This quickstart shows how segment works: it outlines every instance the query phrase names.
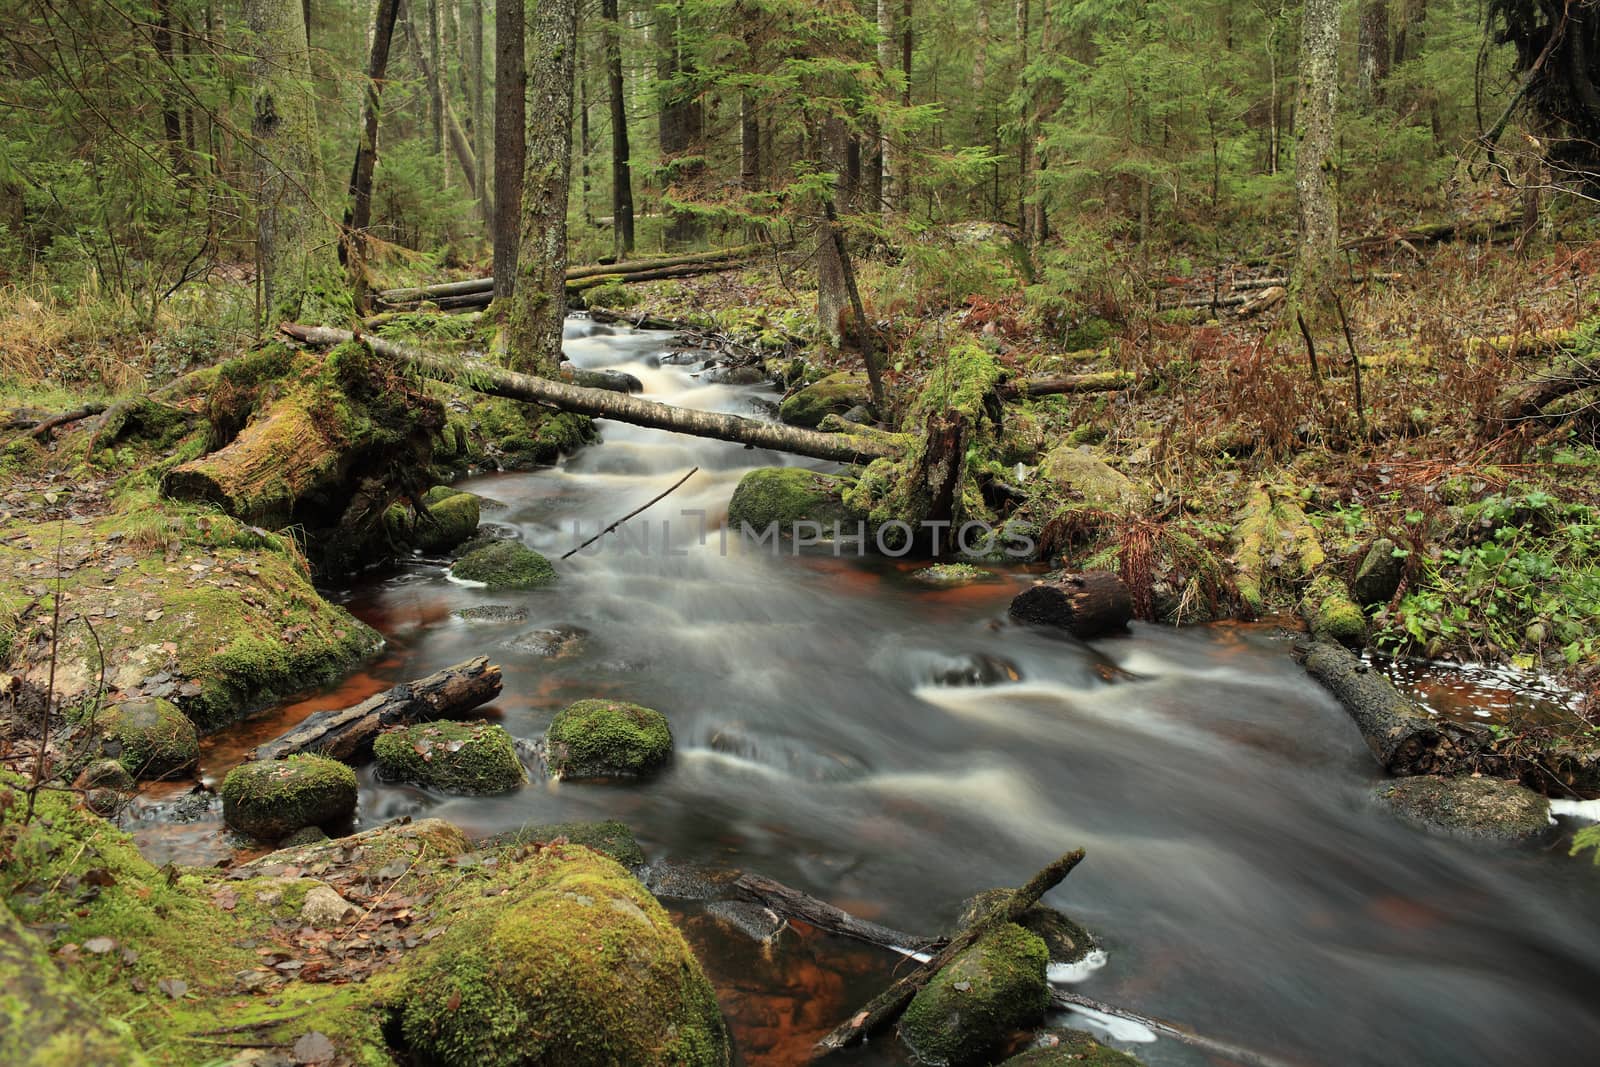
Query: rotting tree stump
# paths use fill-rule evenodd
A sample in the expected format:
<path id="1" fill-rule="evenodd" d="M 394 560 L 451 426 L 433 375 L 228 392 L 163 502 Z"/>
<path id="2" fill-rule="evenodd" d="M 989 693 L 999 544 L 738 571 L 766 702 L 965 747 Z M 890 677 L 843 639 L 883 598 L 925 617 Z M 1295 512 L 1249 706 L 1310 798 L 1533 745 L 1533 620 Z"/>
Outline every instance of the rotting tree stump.
<path id="1" fill-rule="evenodd" d="M 1013 599 L 1008 612 L 1011 618 L 1022 623 L 1065 629 L 1077 638 L 1087 639 L 1126 629 L 1133 615 L 1130 591 L 1120 577 L 1112 572 L 1085 572 L 1040 582 Z"/>

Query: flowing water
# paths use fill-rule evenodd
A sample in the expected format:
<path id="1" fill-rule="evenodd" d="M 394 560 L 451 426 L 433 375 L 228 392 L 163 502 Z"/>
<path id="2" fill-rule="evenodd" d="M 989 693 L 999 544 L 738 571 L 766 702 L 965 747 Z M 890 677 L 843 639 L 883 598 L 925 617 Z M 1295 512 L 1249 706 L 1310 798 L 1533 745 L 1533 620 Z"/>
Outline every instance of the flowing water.
<path id="1" fill-rule="evenodd" d="M 474 478 L 466 487 L 501 505 L 484 518 L 554 557 L 617 518 L 698 465 L 701 473 L 630 524 L 633 537 L 559 564 L 561 582 L 549 590 L 497 595 L 449 582 L 439 567 L 419 566 L 352 591 L 347 605 L 390 638 L 388 658 L 342 688 L 208 742 L 205 771 L 215 776 L 290 719 L 482 653 L 504 666 L 505 690 L 493 709 L 514 737 L 536 739 L 566 702 L 603 693 L 663 710 L 677 738 L 676 762 L 648 784 L 532 784 L 508 797 L 444 798 L 362 777 L 363 824 L 405 814 L 443 816 L 478 834 L 535 822 L 616 817 L 633 826 L 649 856 L 755 869 L 891 926 L 929 933 L 945 927 L 969 893 L 1021 882 L 1062 850 L 1085 846 L 1089 859 L 1048 897 L 1099 936 L 1108 959 L 1074 988 L 1092 997 L 1169 1019 L 1293 1064 L 1579 1064 L 1600 1058 L 1600 871 L 1566 858 L 1564 846 L 1498 850 L 1426 836 L 1396 823 L 1368 801 L 1376 769 L 1348 717 L 1288 656 L 1288 635 L 1271 627 L 1133 628 L 1132 635 L 1087 645 L 1007 624 L 1003 609 L 1028 576 L 998 567 L 992 581 L 951 589 L 929 589 L 910 578 L 911 564 L 819 550 L 721 549 L 716 528 L 742 472 L 791 460 L 730 445 L 605 422 L 603 441 L 551 470 Z M 896 962 L 883 953 L 798 929 L 764 950 L 683 907 L 750 1063 L 802 1062 L 810 1042 L 874 993 Z M 753 415 L 769 392 L 711 383 L 667 357 L 668 336 L 572 322 L 566 349 L 578 366 L 631 371 L 653 399 Z M 452 611 L 493 602 L 527 609 L 522 623 L 465 622 Z M 1165 1039 L 1136 1049 L 1150 1064 L 1210 1062 Z M 904 1062 L 892 1039 L 842 1058 L 849 1062 Z"/>

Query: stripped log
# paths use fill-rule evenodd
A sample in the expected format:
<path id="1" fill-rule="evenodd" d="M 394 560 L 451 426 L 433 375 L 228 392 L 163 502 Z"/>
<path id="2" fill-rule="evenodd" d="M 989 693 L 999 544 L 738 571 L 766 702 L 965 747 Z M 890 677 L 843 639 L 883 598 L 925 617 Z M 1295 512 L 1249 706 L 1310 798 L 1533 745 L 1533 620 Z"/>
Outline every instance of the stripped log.
<path id="1" fill-rule="evenodd" d="M 624 394 L 592 389 L 510 371 L 476 361 L 446 359 L 380 338 L 363 336 L 373 351 L 424 375 L 490 395 L 544 404 L 579 414 L 816 458 L 849 463 L 861 463 L 900 452 L 888 441 L 870 436 L 844 433 L 831 434 L 715 412 L 685 409 Z M 355 339 L 349 331 L 284 323 L 282 333 L 303 343 L 331 347 Z"/>
<path id="2" fill-rule="evenodd" d="M 898 1018 L 918 992 L 939 972 L 997 927 L 1018 920 L 1048 891 L 1063 880 L 1084 858 L 1084 850 L 1078 849 L 1063 855 L 1041 870 L 1023 887 L 1013 892 L 955 936 L 929 960 L 894 983 L 817 1043 L 815 1059 L 860 1042 Z"/>
<path id="3" fill-rule="evenodd" d="M 369 755 L 373 738 L 386 727 L 460 715 L 494 699 L 502 690 L 501 668 L 481 656 L 377 694 L 349 708 L 315 713 L 284 735 L 258 746 L 253 755 L 254 760 L 280 759 L 308 752 L 350 763 Z"/>
<path id="4" fill-rule="evenodd" d="M 1038 583 L 1013 599 L 1008 612 L 1011 618 L 1024 623 L 1062 628 L 1082 640 L 1125 629 L 1132 617 L 1132 601 L 1128 588 L 1118 575 L 1110 572 L 1087 572 Z"/>

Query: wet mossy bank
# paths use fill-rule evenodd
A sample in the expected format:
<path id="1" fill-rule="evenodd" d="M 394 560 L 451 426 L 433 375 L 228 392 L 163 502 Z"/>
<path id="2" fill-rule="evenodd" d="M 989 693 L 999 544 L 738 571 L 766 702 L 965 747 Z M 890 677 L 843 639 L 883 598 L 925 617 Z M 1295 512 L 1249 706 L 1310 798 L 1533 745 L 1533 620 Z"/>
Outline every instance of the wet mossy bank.
<path id="1" fill-rule="evenodd" d="M 284 850 L 232 871 L 156 868 L 140 857 L 128 837 L 57 791 L 40 794 L 32 822 L 23 823 L 26 801 L 17 779 L 0 780 L 0 1050 L 7 1064 L 53 1067 L 71 1063 L 189 1064 L 226 1056 L 227 1041 L 280 1050 L 324 1048 L 328 1059 L 370 1066 L 419 1062 L 468 1066 L 527 1063 L 721 1065 L 730 1061 L 727 1033 L 709 984 L 684 940 L 655 899 L 615 861 L 582 845 L 520 842 L 473 853 L 459 831 L 435 819 L 385 827 L 324 844 Z M 354 952 L 328 950 L 340 940 L 364 946 Z"/>

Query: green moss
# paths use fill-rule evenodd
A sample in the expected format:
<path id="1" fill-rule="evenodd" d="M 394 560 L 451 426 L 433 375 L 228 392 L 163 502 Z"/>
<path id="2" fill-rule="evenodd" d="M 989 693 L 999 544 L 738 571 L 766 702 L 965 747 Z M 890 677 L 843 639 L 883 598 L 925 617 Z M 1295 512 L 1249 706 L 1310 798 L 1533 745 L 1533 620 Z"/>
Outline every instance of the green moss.
<path id="1" fill-rule="evenodd" d="M 166 700 L 150 698 L 135 698 L 108 710 L 108 736 L 120 746 L 119 760 L 129 773 L 142 780 L 155 780 L 179 776 L 193 768 L 198 761 L 199 749 L 198 737 L 193 723 L 175 706 Z"/>
<path id="2" fill-rule="evenodd" d="M 588 287 L 582 293 L 585 306 L 596 308 L 623 309 L 632 307 L 639 302 L 637 296 L 629 290 L 628 286 L 619 279 Z"/>
<path id="3" fill-rule="evenodd" d="M 1067 1029 L 1046 1031 L 1041 1037 L 1053 1043 L 1040 1047 L 1036 1047 L 1003 1061 L 1002 1067 L 1139 1067 L 1141 1061 L 1127 1053 L 1100 1044 L 1087 1032 Z"/>
<path id="4" fill-rule="evenodd" d="M 929 585 L 942 586 L 954 586 L 992 579 L 994 575 L 989 571 L 977 566 L 961 563 L 946 563 L 932 565 L 918 570 L 910 576 L 914 579 Z"/>
<path id="5" fill-rule="evenodd" d="M 858 405 L 869 405 L 871 401 L 870 386 L 865 372 L 841 371 L 829 375 L 789 396 L 780 405 L 780 419 L 792 425 L 815 428 L 830 413 L 841 414 Z"/>
<path id="6" fill-rule="evenodd" d="M 1053 449 L 1040 464 L 1038 475 L 1047 480 L 1060 495 L 1065 506 L 1076 505 L 1105 510 L 1139 509 L 1148 505 L 1150 495 L 1099 457 L 1083 448 L 1064 444 Z"/>
<path id="7" fill-rule="evenodd" d="M 421 1061 L 492 1067 L 551 1062 L 581 1067 L 617 1064 L 704 1067 L 729 1063 L 728 1039 L 712 988 L 665 911 L 628 873 L 611 860 L 579 845 L 548 847 L 519 862 L 501 864 L 490 884 L 466 887 L 471 903 L 458 912 L 442 937 L 418 954 L 392 997 L 406 1045 Z"/>
<path id="8" fill-rule="evenodd" d="M 833 522 L 850 523 L 853 517 L 842 502 L 843 480 L 835 476 L 820 474 L 801 468 L 784 467 L 757 469 L 746 474 L 740 481 L 729 503 L 727 523 L 730 529 L 738 529 L 742 522 L 758 533 L 775 522 L 783 533 L 791 533 L 796 522 L 809 521 L 820 523 L 825 530 L 831 530 Z"/>
<path id="9" fill-rule="evenodd" d="M 473 722 L 437 722 L 412 726 L 382 734 L 374 740 L 374 753 L 380 775 L 386 780 L 411 782 L 451 794 L 491 794 L 512 791 L 524 782 L 525 775 L 510 735 L 500 726 L 479 721 Z"/>
<path id="10" fill-rule="evenodd" d="M 256 761 L 240 765 L 229 772 L 220 789 L 225 823 L 238 831 L 263 840 L 278 840 L 305 826 L 327 826 L 347 818 L 355 811 L 357 784 L 353 770 L 338 761 L 312 755 L 296 755 L 283 760 Z"/>
<path id="11" fill-rule="evenodd" d="M 563 839 L 573 844 L 587 847 L 604 854 L 631 870 L 645 866 L 645 857 L 632 832 L 626 825 L 614 819 L 597 822 L 572 822 L 526 825 L 515 830 L 493 835 L 478 842 L 478 848 L 511 848 L 534 844 L 543 845 Z"/>
<path id="12" fill-rule="evenodd" d="M 514 541 L 498 541 L 470 551 L 455 563 L 451 572 L 459 580 L 482 582 L 490 591 L 510 589 L 532 589 L 552 584 L 558 578 L 555 570 L 544 556 Z"/>
<path id="13" fill-rule="evenodd" d="M 1063 964 L 1076 962 L 1084 958 L 1095 946 L 1093 938 L 1083 927 L 1056 909 L 1035 903 L 1022 915 L 1017 924 L 1040 937 L 1046 946 L 1050 962 Z M 1012 889 L 993 889 L 976 894 L 965 902 L 957 925 L 961 930 L 992 912 L 995 907 L 1009 900 Z"/>
<path id="14" fill-rule="evenodd" d="M 988 1056 L 1015 1030 L 1037 1022 L 1048 1006 L 1049 997 L 1045 974 L 1049 956 L 1043 940 L 1021 927 L 1010 923 L 998 926 L 942 970 L 914 997 L 901 1019 L 900 1035 L 922 1061 L 960 1067 L 987 1062 Z"/>
<path id="15" fill-rule="evenodd" d="M 419 513 L 410 518 L 407 540 L 423 551 L 444 551 L 459 545 L 473 537 L 480 522 L 480 498 L 471 493 L 451 492 L 435 500 L 424 499 L 427 509 L 426 517 Z"/>
<path id="16" fill-rule="evenodd" d="M 1344 582 L 1333 575 L 1325 574 L 1316 578 L 1310 583 L 1300 603 L 1300 611 L 1313 635 L 1332 639 L 1348 645 L 1358 646 L 1366 640 L 1367 621 L 1361 609 L 1353 600 Z"/>
<path id="17" fill-rule="evenodd" d="M 585 778 L 646 775 L 657 771 L 667 763 L 672 753 L 673 739 L 666 718 L 659 712 L 630 703 L 600 699 L 577 701 L 556 715 L 547 733 L 547 755 L 552 772 L 563 778 Z"/>
<path id="18" fill-rule="evenodd" d="M 1293 585 L 1314 573 L 1325 562 L 1326 556 L 1317 534 L 1292 491 L 1264 483 L 1252 490 L 1243 508 L 1237 515 L 1234 536 L 1238 591 L 1251 610 L 1258 613 L 1265 609 L 1276 587 Z"/>

